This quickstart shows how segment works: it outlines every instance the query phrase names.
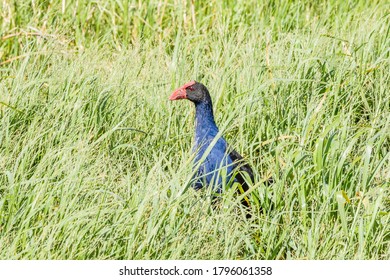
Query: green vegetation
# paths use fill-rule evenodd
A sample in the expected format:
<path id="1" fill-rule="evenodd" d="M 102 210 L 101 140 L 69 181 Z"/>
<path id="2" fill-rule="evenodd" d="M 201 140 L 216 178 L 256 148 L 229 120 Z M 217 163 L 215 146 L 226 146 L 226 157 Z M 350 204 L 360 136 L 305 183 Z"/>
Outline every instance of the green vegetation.
<path id="1" fill-rule="evenodd" d="M 0 259 L 390 259 L 390 155 L 390 15 L 387 1 L 194 1 L 176 0 L 132 1 L 96 0 L 28 1 L 4 0 L 0 5 Z M 207 191 L 197 193 L 189 187 L 191 174 L 191 150 L 194 111 L 190 102 L 169 103 L 168 97 L 173 89 L 192 79 L 201 80 L 209 89 L 213 99 L 217 123 L 228 140 L 252 165 L 258 179 L 251 189 L 252 219 L 246 220 L 240 208 L 240 199 L 227 192 L 218 210 L 211 209 Z M 261 181 L 270 174 L 275 180 L 274 186 L 265 187 Z"/>

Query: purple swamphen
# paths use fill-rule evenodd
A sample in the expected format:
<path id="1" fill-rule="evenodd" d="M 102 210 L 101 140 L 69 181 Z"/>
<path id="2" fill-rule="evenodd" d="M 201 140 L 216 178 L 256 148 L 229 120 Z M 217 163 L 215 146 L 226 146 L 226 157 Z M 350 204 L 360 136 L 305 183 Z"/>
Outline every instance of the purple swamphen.
<path id="1" fill-rule="evenodd" d="M 195 120 L 195 138 L 193 150 L 195 154 L 195 159 L 194 166 L 197 168 L 194 179 L 193 187 L 197 190 L 205 186 L 213 185 L 215 193 L 222 193 L 222 188 L 223 184 L 229 182 L 234 175 L 234 181 L 240 184 L 244 192 L 248 190 L 249 186 L 243 176 L 249 176 L 250 180 L 254 183 L 254 176 L 251 167 L 244 161 L 242 156 L 229 146 L 225 139 L 222 137 L 215 139 L 219 131 L 214 119 L 212 105 L 212 101 L 208 89 L 200 82 L 192 81 L 185 84 L 173 92 L 169 98 L 171 100 L 187 99 L 191 101 L 195 104 L 196 111 Z M 246 197 L 242 200 L 242 204 L 249 207 L 249 202 Z M 224 168 L 226 176 L 222 176 Z M 208 149 L 211 143 L 212 147 Z"/>

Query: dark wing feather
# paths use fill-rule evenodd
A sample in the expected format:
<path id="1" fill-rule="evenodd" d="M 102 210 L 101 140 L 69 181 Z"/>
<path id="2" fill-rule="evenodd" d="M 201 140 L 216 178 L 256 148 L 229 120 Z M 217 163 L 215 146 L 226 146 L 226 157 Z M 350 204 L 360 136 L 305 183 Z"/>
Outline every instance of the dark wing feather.
<path id="1" fill-rule="evenodd" d="M 244 191 L 246 191 L 250 188 L 245 180 L 243 173 L 244 172 L 248 174 L 252 182 L 254 182 L 254 176 L 252 168 L 250 166 L 244 159 L 240 154 L 233 149 L 230 150 L 229 157 L 233 160 L 235 169 L 239 171 L 236 176 L 237 182 L 241 184 Z"/>
<path id="2" fill-rule="evenodd" d="M 237 182 L 240 183 L 244 192 L 248 191 L 249 187 L 244 177 L 245 176 L 247 176 L 242 173 L 247 173 L 253 184 L 254 182 L 254 176 L 253 171 L 251 167 L 240 154 L 233 149 L 229 147 L 229 156 L 233 162 L 234 164 L 234 168 L 238 171 L 235 178 L 236 178 Z M 250 210 L 251 208 L 248 200 L 244 198 L 244 199 L 241 200 L 242 205 L 246 206 L 248 210 L 246 217 L 249 218 L 251 217 L 251 212 Z M 267 186 L 268 186 L 272 185 L 274 181 L 272 177 L 270 177 L 263 183 Z M 260 211 L 262 212 L 262 210 L 260 207 Z M 241 194 L 241 192 L 238 193 Z"/>
<path id="3" fill-rule="evenodd" d="M 252 168 L 250 166 L 244 159 L 240 154 L 233 149 L 230 148 L 229 156 L 233 162 L 234 164 L 234 168 L 238 171 L 235 178 L 236 178 L 237 182 L 241 184 L 242 189 L 244 192 L 248 191 L 249 187 L 244 177 L 245 175 L 242 173 L 247 173 L 251 180 L 253 184 L 254 180 L 254 176 Z M 248 210 L 246 214 L 246 218 L 251 218 L 250 204 L 249 203 L 248 198 L 243 198 L 241 201 L 242 205 L 246 207 Z M 237 191 L 239 192 L 240 195 L 241 191 Z"/>

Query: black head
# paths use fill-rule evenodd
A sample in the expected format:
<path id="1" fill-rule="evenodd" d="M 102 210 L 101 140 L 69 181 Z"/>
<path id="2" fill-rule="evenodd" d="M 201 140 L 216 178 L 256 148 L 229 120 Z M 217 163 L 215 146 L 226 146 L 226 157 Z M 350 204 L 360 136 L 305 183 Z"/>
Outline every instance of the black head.
<path id="1" fill-rule="evenodd" d="M 204 103 L 211 103 L 211 99 L 208 91 L 206 87 L 201 83 L 194 81 L 190 81 L 174 91 L 169 98 L 171 100 L 187 99 L 195 103 L 195 104 Z"/>

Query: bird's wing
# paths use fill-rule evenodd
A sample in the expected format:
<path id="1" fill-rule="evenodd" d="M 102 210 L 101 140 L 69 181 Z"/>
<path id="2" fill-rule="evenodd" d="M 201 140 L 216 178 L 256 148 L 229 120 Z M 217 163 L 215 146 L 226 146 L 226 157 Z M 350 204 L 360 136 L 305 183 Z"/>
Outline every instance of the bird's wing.
<path id="1" fill-rule="evenodd" d="M 250 166 L 238 152 L 231 148 L 229 148 L 229 156 L 234 163 L 234 167 L 239 170 L 238 174 L 236 176 L 237 182 L 241 184 L 244 191 L 247 191 L 249 188 L 246 181 L 243 176 L 243 172 L 247 173 L 249 176 L 252 182 L 254 182 L 254 176 L 252 168 Z"/>

